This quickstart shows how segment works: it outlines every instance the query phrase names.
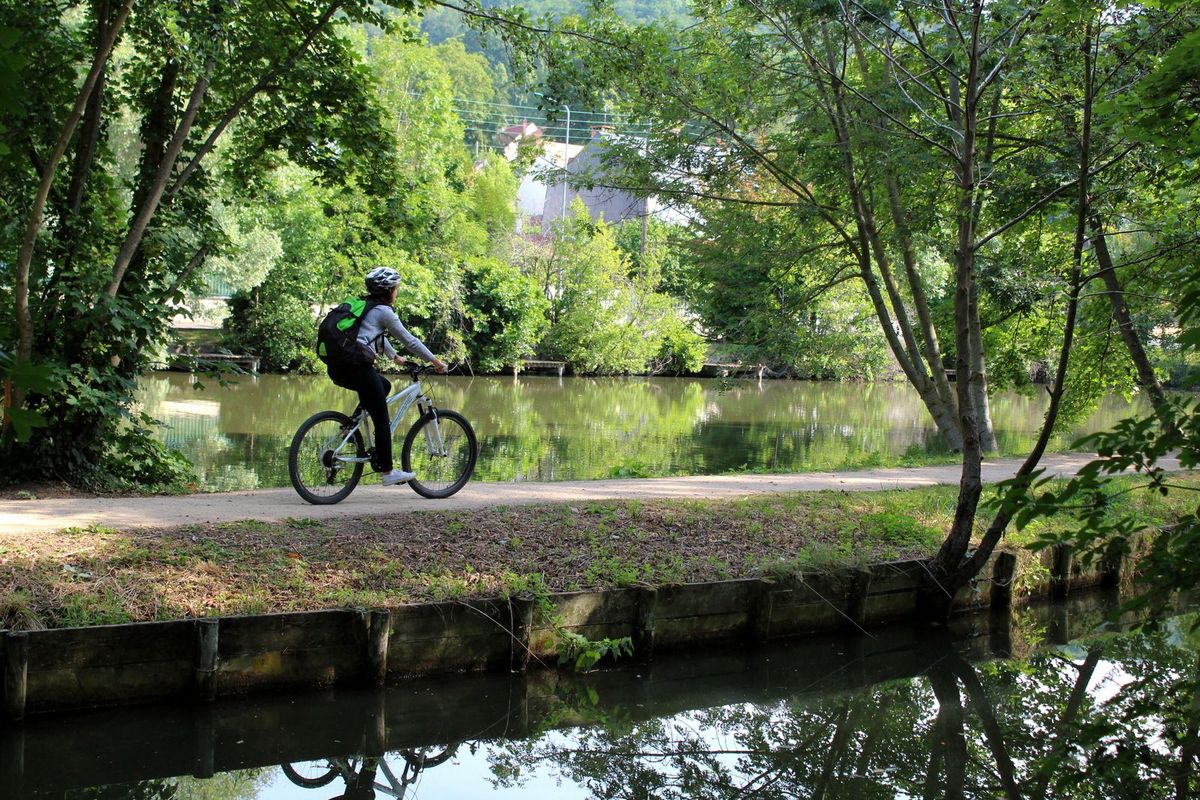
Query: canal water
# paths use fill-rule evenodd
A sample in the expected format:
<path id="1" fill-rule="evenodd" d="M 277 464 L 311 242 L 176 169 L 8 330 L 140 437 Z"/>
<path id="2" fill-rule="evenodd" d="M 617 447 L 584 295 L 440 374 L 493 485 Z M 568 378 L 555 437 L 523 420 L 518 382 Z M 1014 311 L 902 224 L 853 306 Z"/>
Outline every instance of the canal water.
<path id="1" fill-rule="evenodd" d="M 436 405 L 464 412 L 479 435 L 481 451 L 475 479 L 494 481 L 537 481 L 754 472 L 823 471 L 919 462 L 945 452 L 916 393 L 903 383 L 846 384 L 794 381 L 734 381 L 676 378 L 433 377 L 426 384 Z M 141 379 L 138 398 L 143 410 L 165 423 L 161 436 L 194 463 L 202 489 L 221 490 L 287 485 L 286 452 L 295 429 L 309 414 L 329 408 L 351 411 L 354 396 L 320 376 L 244 376 L 227 386 L 202 378 L 203 390 L 193 387 L 193 375 L 155 372 Z M 1007 392 L 994 398 L 991 410 L 1002 453 L 1025 454 L 1034 442 L 1045 410 L 1044 392 L 1029 397 Z M 1054 444 L 1065 450 L 1078 435 L 1108 428 L 1141 405 L 1110 396 L 1089 419 Z"/>
<path id="2" fill-rule="evenodd" d="M 1020 610 L 1012 619 L 961 617 L 944 629 L 898 627 L 738 650 L 703 652 L 611 667 L 582 675 L 546 669 L 524 675 L 468 676 L 406 682 L 387 689 L 338 691 L 226 701 L 209 706 L 178 706 L 107 711 L 39 719 L 0 729 L 0 798 L 229 798 L 269 800 L 345 797 L 462 798 L 1139 798 L 1200 797 L 1197 676 L 1200 641 L 1192 629 L 1195 616 L 1178 617 L 1154 632 L 1130 633 L 1103 624 L 1109 607 L 1104 596 L 1086 595 L 1062 604 Z"/>

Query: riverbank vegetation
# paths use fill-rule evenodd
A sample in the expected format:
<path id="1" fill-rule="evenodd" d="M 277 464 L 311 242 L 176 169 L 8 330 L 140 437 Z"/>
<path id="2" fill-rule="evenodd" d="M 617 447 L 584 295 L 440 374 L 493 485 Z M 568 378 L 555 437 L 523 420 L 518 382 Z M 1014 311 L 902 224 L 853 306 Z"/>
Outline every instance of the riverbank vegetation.
<path id="1" fill-rule="evenodd" d="M 1058 428 L 1076 420 L 1108 392 L 1146 391 L 1160 432 L 1190 431 L 1195 404 L 1167 404 L 1163 377 L 1190 385 L 1197 345 L 1196 68 L 1200 18 L 1194 5 L 1174 0 L 1130 6 L 1068 1 L 920 4 L 671 3 L 659 17 L 624 3 L 463 4 L 306 0 L 205 4 L 126 0 L 17 4 L 1 24 L 0 173 L 10 187 L 0 249 L 0 376 L 6 381 L 0 457 L 5 479 L 57 476 L 82 485 L 166 484 L 182 480 L 187 464 L 161 444 L 131 401 L 137 377 L 162 357 L 172 313 L 218 279 L 232 292 L 226 344 L 259 352 L 270 369 L 310 370 L 313 317 L 351 292 L 369 266 L 392 265 L 406 277 L 400 314 L 444 356 L 490 371 L 535 354 L 599 374 L 696 369 L 712 339 L 730 356 L 778 366 L 781 374 L 869 378 L 893 363 L 917 392 L 948 448 L 962 453 L 962 492 L 930 571 L 929 602 L 973 577 L 1036 486 L 1039 460 Z M 676 205 L 675 228 L 612 229 L 578 207 L 535 229 L 514 215 L 514 196 L 535 155 L 522 141 L 493 142 L 463 102 L 487 105 L 505 97 L 536 104 L 551 118 L 574 106 L 639 124 L 588 132 L 595 151 L 564 179 L 577 190 L 616 189 Z M 982 456 L 997 451 L 990 393 L 1041 373 L 1051 397 L 1043 432 L 975 548 Z M 433 36 L 414 13 L 435 4 L 443 33 Z M 457 42 L 446 36 L 448 10 L 473 33 Z M 516 144 L 513 161 L 479 150 Z"/>
<path id="2" fill-rule="evenodd" d="M 821 492 L 753 497 L 736 501 L 607 501 L 452 512 L 421 511 L 322 521 L 298 517 L 278 523 L 248 521 L 157 530 L 120 530 L 97 526 L 26 538 L 0 537 L 0 626 L 17 629 L 354 606 L 386 606 L 400 603 L 503 595 L 814 573 L 934 554 L 954 510 L 955 488 L 935 487 L 916 490 L 873 492 Z M 1124 509 L 1146 528 L 1169 524 L 1181 511 L 1181 496 L 1134 495 Z M 1058 538 L 1076 528 L 1069 515 L 1042 520 L 1008 543 L 1015 548 Z M 1187 485 L 1200 489 L 1200 477 L 1179 478 Z"/>
<path id="3" fill-rule="evenodd" d="M 160 446 L 130 401 L 138 375 L 165 360 L 173 315 L 201 311 L 205 294 L 230 294 L 224 346 L 259 356 L 264 370 L 314 371 L 313 328 L 319 310 L 361 291 L 361 275 L 375 264 L 394 267 L 406 278 L 397 309 L 415 332 L 446 358 L 480 371 L 497 371 L 531 355 L 568 359 L 580 370 L 599 374 L 697 370 L 705 350 L 702 337 L 687 321 L 681 301 L 660 291 L 661 277 L 641 252 L 638 268 L 608 226 L 577 210 L 556 227 L 516 236 L 516 188 L 524 167 L 478 151 L 479 135 L 454 111 L 456 99 L 488 102 L 507 81 L 503 71 L 455 40 L 430 45 L 418 29 L 412 3 L 259 3 L 212 6 L 100 1 L 24 4 L 3 20 L 4 64 L 0 170 L 13 188 L 0 246 L 15 257 L 0 259 L 0 376 L 4 381 L 3 479 L 59 478 L 96 487 L 179 482 L 187 466 Z"/>
<path id="4" fill-rule="evenodd" d="M 1196 305 L 1195 116 L 1180 107 L 1196 93 L 1197 18 L 1191 5 L 1173 2 L 1125 13 L 1103 3 L 952 3 L 937 7 L 904 3 L 886 9 L 850 4 L 801 6 L 768 0 L 734 6 L 697 4 L 690 25 L 636 25 L 603 6 L 581 17 L 531 20 L 521 11 L 470 4 L 474 13 L 544 71 L 548 103 L 569 104 L 614 93 L 628 105 L 648 110 L 654 135 L 613 137 L 597 168 L 581 179 L 693 198 L 702 225 L 735 214 L 775 224 L 735 225 L 731 239 L 762 255 L 762 285 L 745 276 L 737 285 L 779 290 L 792 283 L 816 296 L 850 281 L 870 303 L 875 326 L 950 448 L 962 451 L 962 477 L 956 510 L 922 593 L 922 614 L 936 618 L 948 612 L 948 596 L 980 570 L 1038 480 L 1039 462 L 1055 429 L 1116 385 L 1140 383 L 1160 413 L 1167 399 L 1128 308 L 1135 287 L 1185 286 L 1171 301 L 1153 304 L 1186 327 Z M 980 511 L 982 456 L 997 449 L 990 409 L 991 366 L 1027 363 L 1032 352 L 1042 352 L 1050 377 L 1050 402 L 1041 434 L 977 544 L 971 544 Z M 1179 341 L 1186 350 L 1200 343 L 1187 333 Z"/>

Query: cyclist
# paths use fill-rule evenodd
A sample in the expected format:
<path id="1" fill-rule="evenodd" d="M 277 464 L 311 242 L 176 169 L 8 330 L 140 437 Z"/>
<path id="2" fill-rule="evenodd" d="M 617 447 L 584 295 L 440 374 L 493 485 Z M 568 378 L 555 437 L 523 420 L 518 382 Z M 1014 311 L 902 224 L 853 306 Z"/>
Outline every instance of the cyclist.
<path id="1" fill-rule="evenodd" d="M 431 363 L 439 374 L 445 374 L 447 366 L 405 328 L 392 308 L 401 278 L 398 272 L 386 267 L 376 267 L 365 274 L 367 308 L 358 327 L 357 340 L 378 354 L 380 350 L 398 365 L 404 365 L 405 359 L 396 352 L 389 340 L 389 335 L 399 340 L 413 354 Z M 334 384 L 358 393 L 360 405 L 370 415 L 375 433 L 374 467 L 382 473 L 382 484 L 386 486 L 403 484 L 415 477 L 414 473 L 394 468 L 389 414 L 386 402 L 392 385 L 371 364 L 367 365 L 333 361 L 328 366 L 328 375 Z"/>

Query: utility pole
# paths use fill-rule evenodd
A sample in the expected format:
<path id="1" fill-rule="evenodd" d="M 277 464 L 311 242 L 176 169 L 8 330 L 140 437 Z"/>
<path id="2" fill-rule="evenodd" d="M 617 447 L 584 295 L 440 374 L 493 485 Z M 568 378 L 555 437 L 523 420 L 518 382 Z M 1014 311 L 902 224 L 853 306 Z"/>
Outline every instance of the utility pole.
<path id="1" fill-rule="evenodd" d="M 650 211 L 650 198 L 643 198 L 643 210 L 641 222 L 641 234 L 640 253 L 644 264 L 647 242 L 647 222 Z"/>
<path id="2" fill-rule="evenodd" d="M 647 242 L 647 233 L 648 219 L 650 212 L 650 197 L 648 194 L 643 200 L 643 209 L 641 223 L 641 240 L 640 253 L 643 265 L 645 258 Z M 646 132 L 644 138 L 644 148 L 647 154 L 649 151 L 649 146 L 650 126 L 647 126 Z"/>
<path id="3" fill-rule="evenodd" d="M 563 106 L 566 110 L 566 122 L 564 152 L 564 161 L 563 168 L 565 173 L 569 164 L 570 158 L 569 154 L 570 134 L 571 112 L 570 106 L 564 103 Z M 562 183 L 563 191 L 561 211 L 561 219 L 565 221 L 567 206 L 567 195 L 568 185 L 564 177 Z"/>

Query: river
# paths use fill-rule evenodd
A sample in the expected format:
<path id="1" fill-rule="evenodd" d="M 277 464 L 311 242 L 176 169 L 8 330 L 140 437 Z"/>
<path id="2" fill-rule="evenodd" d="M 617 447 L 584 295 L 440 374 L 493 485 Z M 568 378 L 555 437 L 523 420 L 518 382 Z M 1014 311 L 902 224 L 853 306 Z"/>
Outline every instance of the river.
<path id="1" fill-rule="evenodd" d="M 482 448 L 475 479 L 493 481 L 536 481 L 753 472 L 825 471 L 922 462 L 946 454 L 917 395 L 907 384 L 739 380 L 726 385 L 714 379 L 669 378 L 433 377 L 427 381 L 427 391 L 438 406 L 462 411 L 473 423 Z M 202 488 L 213 491 L 287 485 L 286 452 L 295 428 L 312 413 L 329 408 L 350 411 L 354 395 L 334 386 L 324 376 L 243 376 L 226 386 L 202 377 L 203 390 L 193 387 L 193 376 L 181 373 L 152 373 L 141 379 L 137 398 L 145 411 L 166 424 L 160 435 L 193 462 Z M 1046 405 L 1044 392 L 1029 396 L 1003 392 L 992 400 L 994 424 L 1003 454 L 1025 454 L 1034 440 Z M 1143 404 L 1112 396 L 1070 434 L 1057 437 L 1054 447 L 1065 450 L 1079 434 L 1105 429 Z"/>
<path id="2" fill-rule="evenodd" d="M 525 674 L 460 676 L 406 681 L 384 690 L 344 690 L 108 711 L 30 719 L 20 726 L 0 727 L 0 796 L 7 798 L 147 798 L 257 800 L 395 797 L 417 800 L 464 798 L 811 798 L 1178 798 L 1200 796 L 1200 745 L 1196 725 L 1198 640 L 1189 617 L 1176 618 L 1152 633 L 1122 633 L 1103 624 L 1111 597 L 1081 594 L 1064 603 L 1020 609 L 1013 618 L 959 617 L 946 629 L 894 627 L 731 650 L 704 651 L 612 666 L 585 675 L 544 669 Z"/>

